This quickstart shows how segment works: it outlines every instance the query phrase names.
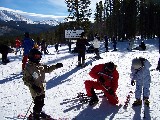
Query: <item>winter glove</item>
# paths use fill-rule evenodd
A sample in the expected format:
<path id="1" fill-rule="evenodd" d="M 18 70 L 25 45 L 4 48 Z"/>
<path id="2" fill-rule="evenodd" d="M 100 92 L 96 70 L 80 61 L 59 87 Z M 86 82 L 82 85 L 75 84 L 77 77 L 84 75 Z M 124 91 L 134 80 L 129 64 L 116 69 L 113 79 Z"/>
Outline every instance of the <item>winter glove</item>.
<path id="1" fill-rule="evenodd" d="M 114 91 L 112 89 L 108 89 L 108 91 L 110 95 L 114 95 Z"/>
<path id="2" fill-rule="evenodd" d="M 57 68 L 63 67 L 63 64 L 61 63 L 57 63 L 56 65 L 56 69 Z"/>
<path id="3" fill-rule="evenodd" d="M 131 82 L 132 87 L 133 86 L 135 85 L 135 81 L 133 79 Z"/>
<path id="4" fill-rule="evenodd" d="M 103 76 L 100 76 L 99 79 L 100 82 L 103 83 L 105 82 L 105 80 Z"/>
<path id="5" fill-rule="evenodd" d="M 32 87 L 32 88 L 35 92 L 40 93 L 42 92 L 42 89 L 39 87 L 33 84 Z"/>

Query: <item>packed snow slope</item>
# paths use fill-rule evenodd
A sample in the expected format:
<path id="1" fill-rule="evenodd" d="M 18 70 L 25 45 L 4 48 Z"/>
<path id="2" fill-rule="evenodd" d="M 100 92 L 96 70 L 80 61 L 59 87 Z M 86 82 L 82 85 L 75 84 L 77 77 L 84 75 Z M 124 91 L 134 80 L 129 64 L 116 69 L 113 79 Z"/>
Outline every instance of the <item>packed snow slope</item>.
<path id="1" fill-rule="evenodd" d="M 55 64 L 59 62 L 63 63 L 63 67 L 55 70 L 49 74 L 46 74 L 46 90 L 45 105 L 43 108 L 44 111 L 56 119 L 71 120 L 139 120 L 143 119 L 145 110 L 146 120 L 160 120 L 160 94 L 159 96 L 160 91 L 159 72 L 155 70 L 159 58 L 158 47 L 158 39 L 152 39 L 144 41 L 147 46 L 147 51 L 140 51 L 136 50 L 132 51 L 127 51 L 128 42 L 118 42 L 117 47 L 119 51 L 113 51 L 112 43 L 109 43 L 109 52 L 105 52 L 103 41 L 101 44 L 100 51 L 100 55 L 103 59 L 98 60 L 94 61 L 90 58 L 94 56 L 94 53 L 86 53 L 86 63 L 89 65 L 84 68 L 76 68 L 78 58 L 76 53 L 74 54 L 69 52 L 67 45 L 62 45 L 59 49 L 59 53 L 56 53 L 54 46 L 49 46 L 48 49 L 51 54 L 43 55 L 41 62 L 45 64 L 50 65 Z M 0 64 L 0 120 L 8 120 L 12 119 L 17 120 L 17 116 L 20 114 L 25 115 L 32 101 L 32 99 L 28 88 L 23 84 L 22 77 L 21 65 L 22 55 L 16 55 L 10 52 L 8 56 L 11 62 L 6 65 Z M 113 61 L 117 65 L 117 69 L 120 75 L 119 80 L 119 86 L 117 92 L 121 105 L 117 106 L 113 106 L 109 104 L 107 100 L 100 91 L 96 91 L 99 97 L 99 102 L 96 106 L 92 107 L 85 104 L 81 104 L 76 97 L 78 92 L 82 92 L 86 93 L 84 85 L 84 80 L 93 80 L 88 74 L 93 66 L 102 63 L 108 62 Z M 144 110 L 144 106 L 132 108 L 132 104 L 135 99 L 134 94 L 135 86 L 131 86 L 130 81 L 130 73 L 131 62 L 133 58 L 141 56 L 149 60 L 152 66 L 151 69 L 151 75 L 150 98 L 150 108 Z M 124 102 L 126 101 L 126 97 L 131 90 L 132 92 L 129 105 L 127 109 L 123 109 Z M 135 46 L 141 42 L 139 41 L 135 41 Z M 32 104 L 30 111 L 32 111 Z M 71 46 L 74 48 L 74 45 Z"/>

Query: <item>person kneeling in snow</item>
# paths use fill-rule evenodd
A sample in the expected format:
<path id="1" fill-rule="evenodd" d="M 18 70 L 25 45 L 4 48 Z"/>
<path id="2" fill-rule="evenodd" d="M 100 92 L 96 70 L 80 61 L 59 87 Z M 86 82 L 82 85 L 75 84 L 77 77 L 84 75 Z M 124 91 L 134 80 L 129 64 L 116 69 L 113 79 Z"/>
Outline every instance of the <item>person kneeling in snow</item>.
<path id="1" fill-rule="evenodd" d="M 50 66 L 44 65 L 41 64 L 40 61 L 42 57 L 42 53 L 37 49 L 31 49 L 28 56 L 29 62 L 27 63 L 25 68 L 23 72 L 23 80 L 25 85 L 28 86 L 31 93 L 31 95 L 33 99 L 34 104 L 33 111 L 33 119 L 35 120 L 39 120 L 40 118 L 39 119 L 42 109 L 43 105 L 44 107 L 45 90 L 45 83 L 46 85 L 45 77 L 45 73 L 49 73 L 58 68 L 63 67 L 63 65 L 62 63 L 58 63 L 55 65 Z"/>
<path id="2" fill-rule="evenodd" d="M 119 75 L 118 71 L 116 69 L 117 66 L 112 62 L 107 62 L 109 63 L 101 64 L 97 65 L 93 67 L 89 73 L 89 75 L 93 78 L 97 80 L 95 81 L 87 80 L 84 82 L 86 91 L 87 92 L 87 96 L 90 97 L 89 105 L 93 105 L 97 103 L 99 101 L 97 95 L 95 93 L 94 89 L 98 90 L 102 90 L 104 93 L 109 102 L 113 105 L 115 105 L 119 103 L 118 98 L 116 94 L 116 91 L 118 87 L 118 83 Z"/>
<path id="3" fill-rule="evenodd" d="M 141 97 L 142 91 L 142 87 L 143 89 L 143 98 L 144 102 L 148 107 L 149 105 L 149 100 L 148 102 L 150 91 L 149 89 L 150 87 L 151 78 L 149 69 L 151 66 L 150 62 L 146 59 L 141 57 L 137 58 L 136 58 L 132 60 L 131 73 L 132 71 L 131 76 L 131 85 L 134 86 L 135 84 L 135 79 L 136 81 L 135 97 L 136 99 L 132 105 L 135 106 L 141 105 L 142 103 Z"/>

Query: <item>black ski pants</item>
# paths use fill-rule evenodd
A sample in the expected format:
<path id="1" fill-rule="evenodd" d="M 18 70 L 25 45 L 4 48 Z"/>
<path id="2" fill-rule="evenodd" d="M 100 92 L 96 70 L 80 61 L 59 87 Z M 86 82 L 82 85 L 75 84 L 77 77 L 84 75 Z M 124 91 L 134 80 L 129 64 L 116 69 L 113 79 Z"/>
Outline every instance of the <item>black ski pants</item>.
<path id="1" fill-rule="evenodd" d="M 44 105 L 44 101 L 45 95 L 43 94 L 39 96 L 37 96 L 34 98 L 34 102 L 33 113 L 40 114 Z"/>
<path id="2" fill-rule="evenodd" d="M 85 61 L 85 50 L 78 50 L 78 62 L 82 63 L 82 65 Z"/>

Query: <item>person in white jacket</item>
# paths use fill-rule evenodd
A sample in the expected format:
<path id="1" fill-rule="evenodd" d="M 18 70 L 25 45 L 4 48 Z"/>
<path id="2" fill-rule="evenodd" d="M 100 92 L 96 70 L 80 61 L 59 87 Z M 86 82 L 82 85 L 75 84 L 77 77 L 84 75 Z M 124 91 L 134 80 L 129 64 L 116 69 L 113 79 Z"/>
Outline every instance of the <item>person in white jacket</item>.
<path id="1" fill-rule="evenodd" d="M 136 58 L 132 60 L 131 73 L 131 85 L 134 86 L 136 81 L 135 97 L 136 99 L 132 105 L 135 106 L 142 105 L 141 94 L 143 93 L 143 100 L 146 105 L 149 106 L 149 101 L 150 89 L 151 78 L 149 69 L 151 66 L 150 62 L 146 59 L 141 57 L 137 58 Z M 142 90 L 143 88 L 143 91 Z"/>
<path id="2" fill-rule="evenodd" d="M 94 49 L 96 56 L 95 58 L 101 58 L 99 54 L 99 52 L 100 42 L 98 38 L 100 37 L 95 36 L 93 42 Z"/>

